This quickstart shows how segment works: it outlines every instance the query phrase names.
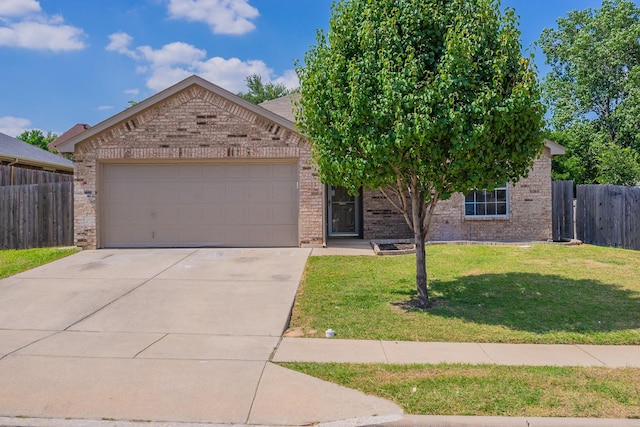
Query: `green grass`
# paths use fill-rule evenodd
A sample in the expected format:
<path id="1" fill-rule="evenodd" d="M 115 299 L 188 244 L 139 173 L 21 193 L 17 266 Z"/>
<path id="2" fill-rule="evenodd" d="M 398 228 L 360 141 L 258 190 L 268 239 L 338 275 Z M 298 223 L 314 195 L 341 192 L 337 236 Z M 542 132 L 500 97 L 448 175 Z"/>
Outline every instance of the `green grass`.
<path id="1" fill-rule="evenodd" d="M 427 249 L 427 266 L 430 292 L 435 306 L 428 310 L 413 310 L 403 305 L 415 297 L 415 255 L 391 257 L 313 257 L 309 259 L 293 312 L 291 328 L 303 336 L 320 337 L 325 329 L 335 329 L 337 338 L 425 341 L 538 343 L 640 344 L 640 252 L 584 245 L 579 246 L 535 245 L 529 248 L 514 246 L 481 246 L 435 245 Z"/>
<path id="2" fill-rule="evenodd" d="M 0 279 L 25 271 L 78 252 L 77 248 L 57 248 L 41 248 L 18 250 L 0 250 Z"/>
<path id="3" fill-rule="evenodd" d="M 407 365 L 286 363 L 282 366 L 354 389 L 396 402 L 408 414 L 423 415 L 514 416 L 547 417 L 640 418 L 640 369 L 631 368 L 527 367 L 480 365 Z"/>

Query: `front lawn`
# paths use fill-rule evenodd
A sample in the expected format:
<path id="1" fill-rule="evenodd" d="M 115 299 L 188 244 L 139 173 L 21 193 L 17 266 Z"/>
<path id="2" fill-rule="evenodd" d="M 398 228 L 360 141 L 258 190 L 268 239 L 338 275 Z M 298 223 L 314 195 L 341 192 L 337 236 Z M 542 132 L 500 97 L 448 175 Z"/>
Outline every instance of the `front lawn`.
<path id="1" fill-rule="evenodd" d="M 634 368 L 615 369 L 574 367 L 525 367 L 482 365 L 376 365 L 286 363 L 282 366 L 396 402 L 407 414 L 430 415 L 458 415 L 481 416 L 631 418 L 640 419 L 640 369 Z"/>
<path id="2" fill-rule="evenodd" d="M 427 248 L 427 266 L 430 290 L 434 307 L 425 311 L 412 309 L 409 303 L 415 296 L 415 256 L 379 257 L 322 256 L 309 258 L 304 278 L 298 293 L 290 328 L 300 336 L 321 337 L 328 328 L 334 329 L 338 338 L 428 341 L 536 343 L 640 344 L 640 252 L 586 245 L 568 246 L 539 244 L 530 247 L 508 246 L 488 246 L 434 245 Z"/>
<path id="3" fill-rule="evenodd" d="M 67 256 L 72 254 L 78 252 L 78 248 L 68 248 L 70 247 L 60 248 L 55 247 L 53 248 L 40 248 L 17 250 L 0 250 L 0 279 L 25 271 Z"/>

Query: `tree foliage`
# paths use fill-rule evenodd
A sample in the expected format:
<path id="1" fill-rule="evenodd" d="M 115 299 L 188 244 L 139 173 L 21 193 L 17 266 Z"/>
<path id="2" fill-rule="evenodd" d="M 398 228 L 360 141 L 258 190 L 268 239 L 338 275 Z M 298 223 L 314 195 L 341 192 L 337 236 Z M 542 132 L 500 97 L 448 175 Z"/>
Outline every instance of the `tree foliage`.
<path id="1" fill-rule="evenodd" d="M 249 92 L 241 92 L 237 95 L 248 101 L 257 104 L 291 94 L 296 90 L 291 90 L 282 84 L 278 84 L 271 82 L 264 83 L 261 76 L 256 74 L 247 76 L 246 81 Z"/>
<path id="2" fill-rule="evenodd" d="M 554 162 L 554 174 L 563 173 L 578 183 L 605 183 L 620 184 L 640 182 L 640 166 L 632 152 L 640 153 L 640 11 L 633 2 L 625 0 L 604 0 L 600 9 L 576 10 L 557 20 L 557 28 L 544 30 L 539 41 L 551 70 L 546 77 L 543 86 L 544 96 L 550 108 L 552 129 L 563 139 L 567 141 L 567 154 Z M 611 160 L 625 154 L 631 154 L 616 165 Z"/>
<path id="3" fill-rule="evenodd" d="M 40 130 L 35 129 L 25 131 L 16 137 L 16 139 L 23 141 L 47 151 L 50 151 L 48 145 L 58 137 L 58 135 L 54 133 L 48 131 L 46 135 Z"/>
<path id="4" fill-rule="evenodd" d="M 544 113 L 535 71 L 531 67 L 532 60 L 521 56 L 520 34 L 513 11 L 508 9 L 502 14 L 497 0 L 343 0 L 333 4 L 329 32 L 318 32 L 317 43 L 305 55 L 304 64 L 297 69 L 302 94 L 296 118 L 299 127 L 312 143 L 312 150 L 323 182 L 347 187 L 354 194 L 361 188 L 380 189 L 403 216 L 416 237 L 416 283 L 420 305 L 429 306 L 424 245 L 432 214 L 438 201 L 448 199 L 453 193 L 495 187 L 507 181 L 514 182 L 527 173 L 533 159 L 542 149 L 541 127 Z"/>

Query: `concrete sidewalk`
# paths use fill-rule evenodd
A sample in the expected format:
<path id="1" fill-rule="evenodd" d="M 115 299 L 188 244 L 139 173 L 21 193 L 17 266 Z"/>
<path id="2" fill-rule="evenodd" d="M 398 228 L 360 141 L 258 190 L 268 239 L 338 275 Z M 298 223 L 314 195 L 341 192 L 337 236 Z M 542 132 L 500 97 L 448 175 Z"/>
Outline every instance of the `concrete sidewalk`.
<path id="1" fill-rule="evenodd" d="M 274 362 L 363 363 L 420 364 L 456 363 L 543 366 L 584 366 L 615 367 L 640 367 L 640 346 L 514 344 L 477 343 L 409 342 L 395 341 L 351 340 L 334 339 L 292 338 L 284 337 L 272 359 Z"/>

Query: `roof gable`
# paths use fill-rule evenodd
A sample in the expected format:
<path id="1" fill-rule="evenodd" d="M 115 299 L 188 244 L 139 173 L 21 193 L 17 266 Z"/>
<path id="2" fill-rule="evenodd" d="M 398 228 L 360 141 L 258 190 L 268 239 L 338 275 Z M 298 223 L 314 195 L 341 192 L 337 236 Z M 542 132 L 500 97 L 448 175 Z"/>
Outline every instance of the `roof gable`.
<path id="1" fill-rule="evenodd" d="M 275 113 L 250 102 L 196 75 L 192 76 L 115 115 L 108 119 L 63 142 L 57 147 L 60 152 L 73 152 L 77 144 L 122 125 L 126 125 L 133 118 L 141 115 L 173 97 L 193 87 L 197 87 L 210 92 L 222 98 L 226 101 L 236 106 L 249 111 L 264 119 L 277 124 L 284 128 L 296 133 L 294 123 Z"/>

